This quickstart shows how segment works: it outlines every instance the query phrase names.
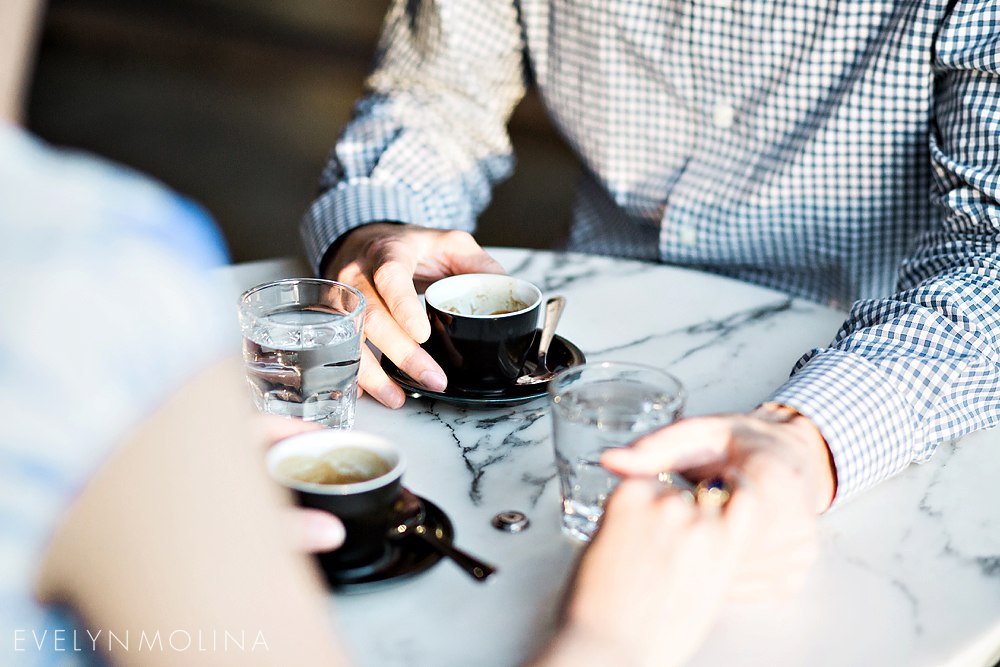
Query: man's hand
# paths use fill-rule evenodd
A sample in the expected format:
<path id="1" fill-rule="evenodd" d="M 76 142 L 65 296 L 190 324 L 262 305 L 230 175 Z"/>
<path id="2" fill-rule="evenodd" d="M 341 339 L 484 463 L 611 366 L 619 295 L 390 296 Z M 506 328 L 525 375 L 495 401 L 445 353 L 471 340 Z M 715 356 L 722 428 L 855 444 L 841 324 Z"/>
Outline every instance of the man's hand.
<path id="1" fill-rule="evenodd" d="M 401 370 L 432 391 L 444 391 L 448 381 L 441 368 L 420 346 L 431 334 L 428 319 L 416 292 L 439 278 L 462 273 L 504 273 L 504 269 L 478 245 L 470 234 L 460 231 L 446 231 L 393 223 L 372 223 L 354 230 L 345 236 L 336 252 L 324 269 L 324 276 L 350 285 L 362 292 L 367 302 L 365 325 L 365 336 Z M 382 370 L 371 351 L 365 346 L 362 350 L 359 385 L 387 407 L 399 408 L 405 400 L 405 394 Z"/>
<path id="2" fill-rule="evenodd" d="M 731 476 L 734 468 L 755 492 L 762 507 L 746 559 L 741 565 L 733 591 L 735 597 L 752 598 L 791 594 L 800 588 L 817 554 L 817 515 L 830 505 L 835 489 L 835 473 L 825 442 L 811 421 L 788 408 L 766 404 L 753 413 L 691 418 L 678 422 L 639 439 L 632 447 L 607 451 L 602 459 L 603 464 L 618 474 L 649 476 L 665 470 L 681 471 L 696 479 L 714 475 Z"/>
<path id="3" fill-rule="evenodd" d="M 602 524 L 581 561 L 566 605 L 564 623 L 552 648 L 535 663 L 535 667 L 617 665 L 666 667 L 685 663 L 706 637 L 730 588 L 732 578 L 759 521 L 760 503 L 753 489 L 735 484 L 729 503 L 722 508 L 701 505 L 648 479 L 625 479 L 610 499 Z"/>

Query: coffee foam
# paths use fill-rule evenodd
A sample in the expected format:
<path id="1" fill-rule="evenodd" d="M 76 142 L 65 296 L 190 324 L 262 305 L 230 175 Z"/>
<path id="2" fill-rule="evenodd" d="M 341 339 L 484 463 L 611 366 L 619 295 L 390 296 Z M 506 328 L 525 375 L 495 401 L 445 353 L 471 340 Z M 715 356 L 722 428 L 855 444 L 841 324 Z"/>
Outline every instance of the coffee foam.
<path id="1" fill-rule="evenodd" d="M 506 293 L 502 292 L 477 291 L 447 301 L 440 304 L 439 309 L 451 313 L 467 315 L 495 315 L 512 313 L 524 310 L 529 305 L 515 296 L 511 288 Z"/>
<path id="2" fill-rule="evenodd" d="M 499 274 L 460 274 L 441 279 L 430 285 L 425 292 L 426 303 L 430 308 L 472 318 L 493 317 L 518 314 L 535 307 L 541 300 L 541 292 L 536 286 L 525 280 Z"/>
<path id="3" fill-rule="evenodd" d="M 361 447 L 346 446 L 333 448 L 317 456 L 301 455 L 293 455 L 276 462 L 274 469 L 275 474 L 286 479 L 310 484 L 331 485 L 351 484 L 368 481 L 382 476 L 391 471 L 393 466 L 375 452 Z"/>

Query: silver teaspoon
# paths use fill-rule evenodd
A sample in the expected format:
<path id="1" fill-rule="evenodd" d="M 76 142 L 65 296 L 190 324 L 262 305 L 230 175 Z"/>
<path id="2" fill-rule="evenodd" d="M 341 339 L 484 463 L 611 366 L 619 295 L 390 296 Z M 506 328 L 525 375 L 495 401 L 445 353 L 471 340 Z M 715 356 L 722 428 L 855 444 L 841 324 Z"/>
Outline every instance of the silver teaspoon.
<path id="1" fill-rule="evenodd" d="M 539 342 L 536 366 L 532 372 L 518 377 L 516 381 L 516 385 L 528 385 L 546 382 L 554 376 L 554 372 L 548 369 L 547 360 L 547 354 L 566 303 L 566 298 L 560 295 L 552 297 L 547 301 L 541 334 Z"/>

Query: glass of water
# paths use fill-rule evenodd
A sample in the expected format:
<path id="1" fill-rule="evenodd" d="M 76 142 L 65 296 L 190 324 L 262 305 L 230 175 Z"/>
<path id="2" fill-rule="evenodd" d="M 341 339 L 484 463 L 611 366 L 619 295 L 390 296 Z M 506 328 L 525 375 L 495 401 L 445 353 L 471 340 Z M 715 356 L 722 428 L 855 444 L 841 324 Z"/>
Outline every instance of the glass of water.
<path id="1" fill-rule="evenodd" d="M 624 447 L 641 436 L 679 419 L 685 403 L 685 392 L 680 381 L 669 373 L 650 366 L 620 362 L 601 362 L 578 365 L 560 372 L 549 384 L 555 456 L 561 491 L 563 532 L 578 540 L 589 541 L 596 530 L 608 498 L 620 479 L 600 465 L 602 451 L 614 447 Z"/>
<path id="2" fill-rule="evenodd" d="M 351 429 L 354 421 L 365 305 L 365 299 L 359 291 L 347 285 L 323 279 L 295 278 L 262 284 L 247 291 L 240 297 L 239 310 L 247 381 L 256 407 L 264 412 L 318 422 L 330 428 Z"/>

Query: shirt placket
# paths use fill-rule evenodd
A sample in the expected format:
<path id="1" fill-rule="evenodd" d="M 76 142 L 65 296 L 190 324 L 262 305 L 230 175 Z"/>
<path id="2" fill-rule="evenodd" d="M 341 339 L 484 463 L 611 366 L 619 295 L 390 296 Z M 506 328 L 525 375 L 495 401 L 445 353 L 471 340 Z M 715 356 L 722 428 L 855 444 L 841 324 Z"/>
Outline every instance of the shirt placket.
<path id="1" fill-rule="evenodd" d="M 723 149 L 732 149 L 727 141 L 738 122 L 738 112 L 742 94 L 741 77 L 732 75 L 741 44 L 737 41 L 738 31 L 733 29 L 737 9 L 733 0 L 697 0 L 687 3 L 688 9 L 683 28 L 671 50 L 672 58 L 671 68 L 684 83 L 678 83 L 686 92 L 692 125 L 690 135 L 693 139 L 687 165 L 667 194 L 661 216 L 661 250 L 665 258 L 695 257 L 699 251 L 695 248 L 704 241 L 705 221 L 698 214 L 703 202 L 702 183 L 705 174 L 698 167 L 705 157 Z M 720 59 L 725 59 L 725 67 L 720 67 Z"/>

